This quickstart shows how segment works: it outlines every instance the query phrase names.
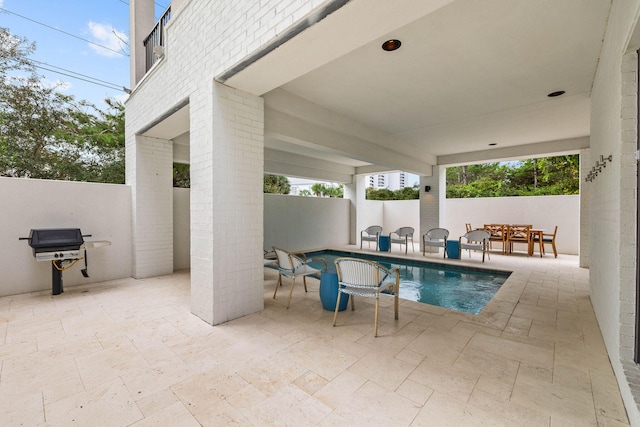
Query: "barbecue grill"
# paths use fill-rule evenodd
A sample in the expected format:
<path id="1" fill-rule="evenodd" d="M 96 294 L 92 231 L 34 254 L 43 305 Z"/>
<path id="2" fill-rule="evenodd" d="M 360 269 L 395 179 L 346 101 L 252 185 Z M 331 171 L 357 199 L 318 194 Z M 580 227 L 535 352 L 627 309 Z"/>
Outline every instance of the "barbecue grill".
<path id="1" fill-rule="evenodd" d="M 84 277 L 89 277 L 87 268 L 88 268 L 86 249 L 94 248 L 112 244 L 108 241 L 101 241 L 85 242 L 83 237 L 91 237 L 91 235 L 83 235 L 79 228 L 59 228 L 55 229 L 31 229 L 28 237 L 18 238 L 21 240 L 28 240 L 33 252 L 33 255 L 37 261 L 51 261 L 52 265 L 52 294 L 57 295 L 63 292 L 63 287 L 62 272 L 70 268 L 83 258 L 85 262 L 85 268 L 81 270 Z"/>

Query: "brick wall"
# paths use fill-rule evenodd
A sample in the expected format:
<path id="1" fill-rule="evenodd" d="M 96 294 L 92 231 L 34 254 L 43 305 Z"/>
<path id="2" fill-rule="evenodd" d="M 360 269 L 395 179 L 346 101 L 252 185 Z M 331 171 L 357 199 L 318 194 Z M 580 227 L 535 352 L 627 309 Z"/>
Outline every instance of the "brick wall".
<path id="1" fill-rule="evenodd" d="M 637 20 L 637 2 L 613 2 L 612 8 L 591 96 L 591 165 L 602 156 L 612 155 L 612 160 L 589 186 L 590 233 L 589 238 L 591 299 L 609 356 L 620 387 L 621 393 L 632 425 L 640 425 L 640 413 L 637 402 L 640 392 L 640 372 L 632 359 L 633 352 L 635 308 L 636 192 L 635 144 L 637 136 L 636 121 L 637 65 L 635 52 L 623 54 Z"/>
<path id="2" fill-rule="evenodd" d="M 215 324 L 263 309 L 263 272 L 260 263 L 263 236 L 262 203 L 263 137 L 264 117 L 262 99 L 253 95 L 241 93 L 214 82 L 214 77 L 232 67 L 324 2 L 320 1 L 270 0 L 259 2 L 215 2 L 193 0 L 180 3 L 166 28 L 167 43 L 164 57 L 141 81 L 126 104 L 127 182 L 132 185 L 135 272 L 137 276 L 162 274 L 172 253 L 172 242 L 164 237 L 165 221 L 171 222 L 171 206 L 155 199 L 162 194 L 160 184 L 154 181 L 152 168 L 140 168 L 155 164 L 137 133 L 185 99 L 189 99 L 191 159 L 191 255 L 192 311 L 210 324 Z M 149 224 L 160 225 L 161 233 L 157 234 L 146 225 L 150 218 Z M 154 205 L 162 211 L 153 213 Z M 156 253 L 161 246 L 166 252 Z M 171 184 L 166 189 L 170 194 Z"/>
<path id="3" fill-rule="evenodd" d="M 441 227 L 440 220 L 440 210 L 439 199 L 441 190 L 440 185 L 440 176 L 441 170 L 444 175 L 445 168 L 443 167 L 434 166 L 431 177 L 424 176 L 420 176 L 420 237 L 429 230 L 433 228 Z M 424 190 L 426 185 L 430 186 L 430 190 L 428 194 Z"/>

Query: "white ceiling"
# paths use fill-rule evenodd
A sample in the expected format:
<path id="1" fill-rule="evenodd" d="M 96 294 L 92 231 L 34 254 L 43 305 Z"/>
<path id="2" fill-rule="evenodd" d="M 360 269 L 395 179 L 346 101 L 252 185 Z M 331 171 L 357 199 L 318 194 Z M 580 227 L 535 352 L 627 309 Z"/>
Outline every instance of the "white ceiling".
<path id="1" fill-rule="evenodd" d="M 590 94 L 596 71 L 611 4 L 611 0 L 406 0 L 390 2 L 385 0 L 352 0 L 339 9 L 225 81 L 228 85 L 265 97 L 265 109 L 274 108 L 271 100 L 286 93 L 320 109 L 378 132 L 380 136 L 375 142 L 431 164 L 436 157 L 487 150 L 491 142 L 502 148 L 589 136 Z M 355 167 L 369 164 L 366 153 L 355 154 L 317 141 L 296 141 L 271 134 L 266 128 L 266 148 L 326 159 Z M 384 52 L 380 45 L 389 38 L 401 39 L 402 47 L 394 52 Z M 567 91 L 562 97 L 548 98 L 547 94 L 560 90 Z M 296 106 L 291 106 L 290 114 L 297 115 Z M 326 120 L 325 126 L 332 126 L 332 120 Z"/>
<path id="2" fill-rule="evenodd" d="M 442 8 L 393 31 L 282 86 L 286 90 L 319 105 L 400 138 L 428 148 L 435 155 L 451 154 L 485 149 L 489 143 L 507 146 L 589 135 L 589 97 L 597 65 L 610 6 L 607 0 L 457 0 Z M 402 47 L 394 52 L 383 52 L 381 44 L 387 37 L 402 40 Z M 567 94 L 557 98 L 548 98 L 547 93 L 563 89 Z"/>

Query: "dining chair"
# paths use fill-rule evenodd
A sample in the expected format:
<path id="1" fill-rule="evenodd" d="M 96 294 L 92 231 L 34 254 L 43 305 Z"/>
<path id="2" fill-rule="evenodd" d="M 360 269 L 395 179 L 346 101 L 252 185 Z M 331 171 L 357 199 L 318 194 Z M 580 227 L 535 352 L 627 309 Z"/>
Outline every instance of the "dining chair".
<path id="1" fill-rule="evenodd" d="M 527 248 L 527 256 L 529 256 L 530 245 L 531 241 L 530 229 L 533 228 L 531 224 L 524 225 L 520 224 L 507 225 L 507 236 L 506 240 L 508 244 L 508 252 L 511 253 L 513 252 L 513 248 L 515 243 L 521 243 L 526 244 Z"/>
<path id="2" fill-rule="evenodd" d="M 544 252 L 544 245 L 547 244 L 551 244 L 554 253 L 554 257 L 557 258 L 557 251 L 555 242 L 558 228 L 558 226 L 556 225 L 553 233 L 544 233 L 542 234 L 543 254 Z"/>
<path id="3" fill-rule="evenodd" d="M 506 226 L 503 224 L 484 224 L 484 229 L 489 231 L 490 235 L 489 242 L 489 248 L 491 251 L 493 242 L 499 242 L 501 245 L 502 254 L 506 252 Z"/>
<path id="4" fill-rule="evenodd" d="M 343 294 L 350 295 L 352 310 L 355 310 L 354 296 L 370 297 L 375 298 L 374 329 L 374 338 L 378 335 L 379 300 L 381 294 L 387 294 L 394 297 L 394 309 L 395 319 L 398 320 L 399 302 L 400 273 L 398 268 L 390 270 L 378 263 L 373 261 L 362 259 L 346 257 L 340 257 L 335 260 L 336 269 L 338 276 L 338 296 L 334 313 L 333 326 L 335 327 L 342 293 Z"/>
<path id="5" fill-rule="evenodd" d="M 273 249 L 276 255 L 279 275 L 274 292 L 273 299 L 276 299 L 277 290 L 282 284 L 282 276 L 291 279 L 291 284 L 287 306 L 289 308 L 295 283 L 297 277 L 302 277 L 305 291 L 307 292 L 306 276 L 314 276 L 319 280 L 321 271 L 326 271 L 327 267 L 326 261 L 322 258 L 314 258 L 307 260 L 305 254 L 296 254 L 274 246 Z M 325 266 L 320 270 L 308 264 L 312 261 L 322 261 Z"/>

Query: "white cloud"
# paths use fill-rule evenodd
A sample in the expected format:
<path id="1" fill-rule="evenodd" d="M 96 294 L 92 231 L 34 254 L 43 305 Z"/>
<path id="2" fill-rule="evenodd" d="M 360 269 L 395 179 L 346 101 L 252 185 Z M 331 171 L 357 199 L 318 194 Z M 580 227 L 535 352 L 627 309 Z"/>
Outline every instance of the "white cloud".
<path id="1" fill-rule="evenodd" d="M 125 52 L 126 50 L 128 39 L 127 35 L 123 32 L 116 30 L 111 24 L 101 24 L 89 21 L 88 26 L 93 42 L 110 49 L 105 49 L 94 44 L 89 44 L 89 47 L 95 52 L 100 55 L 108 57 L 118 57 L 122 56 L 115 52 Z"/>

